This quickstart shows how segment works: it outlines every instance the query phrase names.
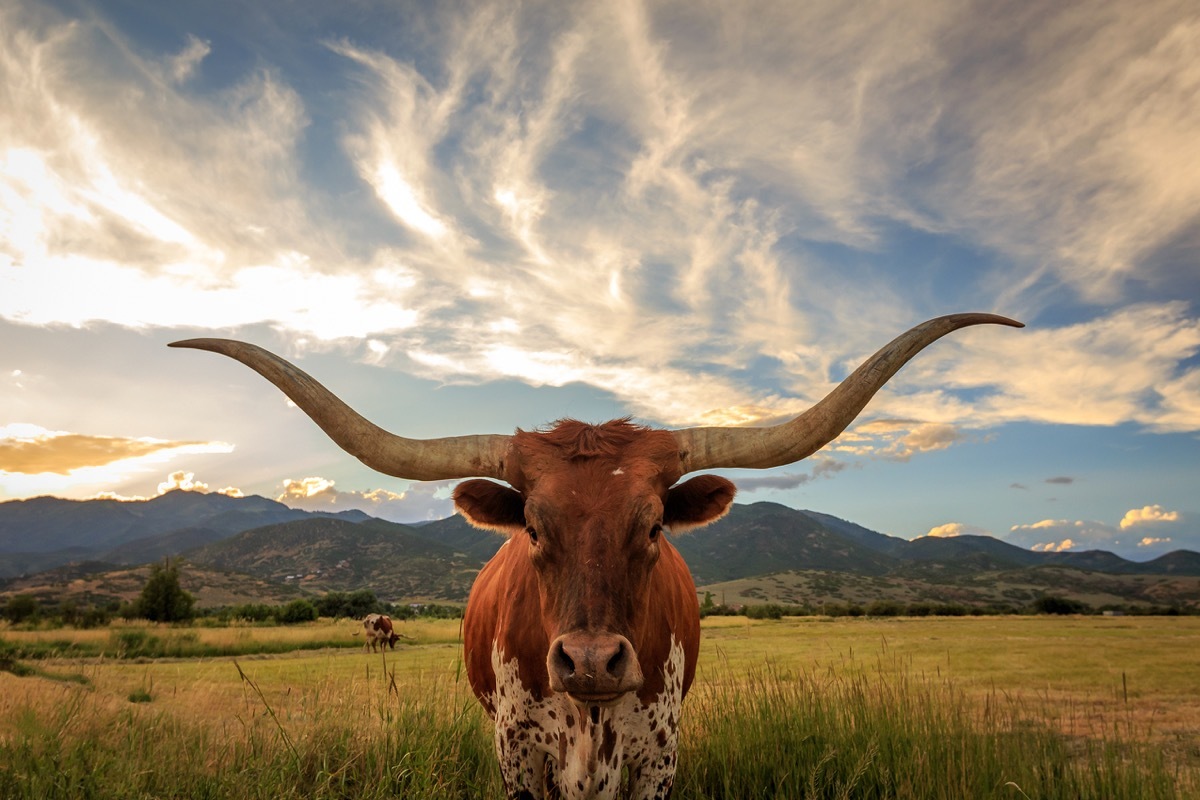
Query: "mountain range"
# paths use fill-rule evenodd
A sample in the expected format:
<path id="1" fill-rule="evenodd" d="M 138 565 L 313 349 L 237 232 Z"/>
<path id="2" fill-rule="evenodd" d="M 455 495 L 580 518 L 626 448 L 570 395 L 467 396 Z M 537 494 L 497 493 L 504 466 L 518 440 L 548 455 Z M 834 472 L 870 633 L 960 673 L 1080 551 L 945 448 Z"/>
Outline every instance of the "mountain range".
<path id="1" fill-rule="evenodd" d="M 40 571 L 83 560 L 99 561 L 122 565 L 144 563 L 216 541 L 256 527 L 317 517 L 333 517 L 355 522 L 373 519 L 359 510 L 330 514 L 301 511 L 259 496 L 233 497 L 221 494 L 175 490 L 145 501 L 77 500 L 43 497 L 0 503 L 0 579 Z"/>
<path id="2" fill-rule="evenodd" d="M 48 599 L 71 589 L 88 597 L 123 596 L 140 588 L 133 567 L 169 556 L 183 557 L 190 572 L 204 571 L 198 587 L 221 584 L 220 598 L 236 597 L 237 576 L 246 576 L 245 596 L 281 597 L 369 588 L 385 599 L 463 601 L 477 570 L 503 544 L 502 536 L 473 528 L 457 515 L 430 523 L 406 525 L 373 518 L 358 510 L 332 514 L 300 511 L 261 497 L 234 497 L 177 490 L 147 501 L 71 500 L 43 497 L 0 504 L 0 595 L 31 591 Z M 988 536 L 924 537 L 911 541 L 881 534 L 826 514 L 761 502 L 734 506 L 726 517 L 699 531 L 673 537 L 701 589 L 744 602 L 846 602 L 885 598 L 974 603 L 1020 602 L 1061 585 L 1096 602 L 1200 602 L 1200 553 L 1179 550 L 1146 562 L 1133 562 L 1104 551 L 1045 553 L 1026 550 Z"/>

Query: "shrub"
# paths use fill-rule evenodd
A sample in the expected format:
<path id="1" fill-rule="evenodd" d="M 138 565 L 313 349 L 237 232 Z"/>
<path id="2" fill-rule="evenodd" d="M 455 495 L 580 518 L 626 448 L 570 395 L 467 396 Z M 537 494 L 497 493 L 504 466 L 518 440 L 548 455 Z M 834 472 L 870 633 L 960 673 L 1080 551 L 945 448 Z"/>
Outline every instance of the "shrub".
<path id="1" fill-rule="evenodd" d="M 866 608 L 866 612 L 868 616 L 877 617 L 893 617 L 902 615 L 904 611 L 903 605 L 897 601 L 880 599 L 870 603 Z"/>
<path id="2" fill-rule="evenodd" d="M 318 610 L 313 603 L 305 599 L 296 599 L 280 609 L 276 616 L 277 621 L 282 624 L 293 624 L 314 621 L 318 618 Z"/>
<path id="3" fill-rule="evenodd" d="M 1064 615 L 1089 613 L 1090 607 L 1085 603 L 1056 595 L 1045 595 L 1034 602 L 1031 607 L 1035 613 Z"/>
<path id="4" fill-rule="evenodd" d="M 249 603 L 222 609 L 218 617 L 224 621 L 241 620 L 252 622 L 264 622 L 277 616 L 279 612 L 278 607 L 262 603 Z"/>
<path id="5" fill-rule="evenodd" d="M 151 635 L 147 631 L 138 629 L 129 630 L 113 630 L 110 635 L 117 650 L 118 657 L 133 658 L 145 656 L 149 657 L 157 652 L 159 648 L 159 638 Z"/>
<path id="6" fill-rule="evenodd" d="M 972 611 L 963 605 L 953 603 L 939 604 L 934 610 L 935 614 L 941 616 L 968 616 Z"/>

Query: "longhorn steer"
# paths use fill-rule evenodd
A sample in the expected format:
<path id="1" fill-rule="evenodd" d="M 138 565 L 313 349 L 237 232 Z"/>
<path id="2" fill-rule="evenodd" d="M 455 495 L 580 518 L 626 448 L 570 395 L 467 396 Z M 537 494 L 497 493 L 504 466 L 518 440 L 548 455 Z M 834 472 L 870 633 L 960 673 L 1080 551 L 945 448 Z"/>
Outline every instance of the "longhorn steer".
<path id="1" fill-rule="evenodd" d="M 686 473 L 713 468 L 770 468 L 800 461 L 838 436 L 893 374 L 924 347 L 960 327 L 988 323 L 1021 327 L 1021 323 L 991 314 L 960 314 L 930 320 L 901 335 L 871 357 L 819 403 L 789 422 L 766 428 L 696 428 L 673 431 L 649 429 L 620 420 L 594 426 L 566 419 L 542 431 L 415 440 L 390 434 L 364 419 L 304 372 L 259 347 L 229 340 L 197 339 L 172 344 L 218 352 L 243 362 L 279 387 L 341 447 L 381 473 L 413 480 L 469 478 L 454 490 L 455 507 L 473 524 L 505 533 L 509 539 L 481 571 L 471 591 L 463 627 L 468 678 L 478 699 L 495 722 L 495 744 L 509 798 L 611 798 L 619 792 L 623 769 L 628 770 L 631 797 L 667 797 L 674 777 L 680 707 L 695 674 L 699 636 L 699 611 L 693 582 L 683 560 L 664 534 L 704 525 L 726 514 L 736 491 L 731 481 L 707 473 L 679 483 Z"/>
<path id="2" fill-rule="evenodd" d="M 381 648 L 386 645 L 394 650 L 395 643 L 399 640 L 400 636 L 395 632 L 393 623 L 389 616 L 381 614 L 373 613 L 367 615 L 363 621 L 366 640 L 364 646 L 364 651 L 369 647 L 372 652 L 376 651 L 377 646 Z"/>

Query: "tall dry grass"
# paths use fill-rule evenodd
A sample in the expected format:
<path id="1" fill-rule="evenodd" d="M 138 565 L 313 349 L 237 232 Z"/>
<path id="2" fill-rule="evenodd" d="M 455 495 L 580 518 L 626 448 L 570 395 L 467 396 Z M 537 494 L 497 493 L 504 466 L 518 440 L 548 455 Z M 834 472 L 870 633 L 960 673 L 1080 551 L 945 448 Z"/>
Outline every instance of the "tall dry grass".
<path id="1" fill-rule="evenodd" d="M 0 672 L 0 797 L 5 798 L 371 798 L 482 798 L 502 796 L 489 725 L 466 685 L 458 644 L 433 642 L 373 656 L 335 648 L 264 657 L 70 661 L 51 659 L 35 662 L 46 676 L 77 675 L 76 683 Z M 1144 728 L 1137 697 L 1123 699 L 1128 712 L 1105 715 L 1106 725 L 1071 723 L 1092 714 L 1091 704 L 1067 702 L 1052 694 L 989 689 L 940 663 L 965 661 L 958 642 L 944 639 L 954 629 L 961 640 L 978 634 L 978 627 L 889 626 L 889 644 L 879 644 L 877 627 L 761 624 L 710 630 L 699 678 L 684 708 L 677 798 L 1085 798 L 1184 798 L 1200 796 L 1199 751 L 1180 759 Z M 907 644 L 932 638 L 937 651 L 954 650 L 931 662 Z M 810 647 L 831 649 L 828 658 L 812 659 Z M 837 637 L 862 634 L 848 649 Z M 1145 659 L 1159 665 L 1166 657 L 1150 653 Z M 1041 638 L 1061 647 L 1048 628 Z M 1080 671 L 1089 670 L 1088 658 L 1079 656 Z M 1014 621 L 1010 633 L 1030 630 Z M 1131 659 L 1130 675 L 1144 675 Z"/>

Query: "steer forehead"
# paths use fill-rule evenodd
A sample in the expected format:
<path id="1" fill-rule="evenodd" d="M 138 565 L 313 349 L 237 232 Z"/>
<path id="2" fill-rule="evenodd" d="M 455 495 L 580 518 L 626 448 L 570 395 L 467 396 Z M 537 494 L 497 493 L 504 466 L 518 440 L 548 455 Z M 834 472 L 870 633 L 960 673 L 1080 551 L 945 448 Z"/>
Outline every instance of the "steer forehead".
<path id="1" fill-rule="evenodd" d="M 528 496 L 541 495 L 565 502 L 599 493 L 640 494 L 660 495 L 683 475 L 677 444 L 669 432 L 635 425 L 626 420 L 615 420 L 599 425 L 592 425 L 572 420 L 562 420 L 549 429 L 530 432 L 518 431 L 513 438 L 506 476 L 509 483 Z"/>

